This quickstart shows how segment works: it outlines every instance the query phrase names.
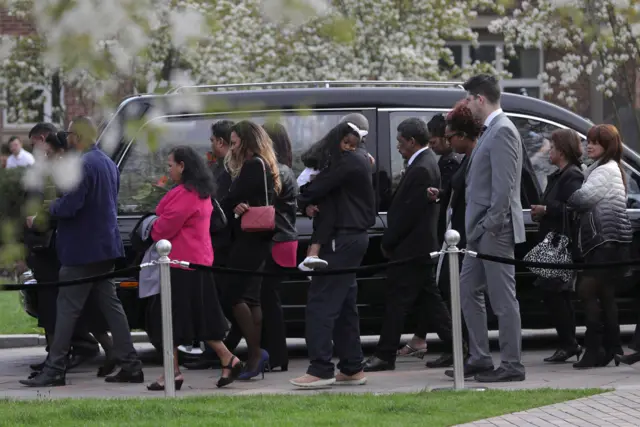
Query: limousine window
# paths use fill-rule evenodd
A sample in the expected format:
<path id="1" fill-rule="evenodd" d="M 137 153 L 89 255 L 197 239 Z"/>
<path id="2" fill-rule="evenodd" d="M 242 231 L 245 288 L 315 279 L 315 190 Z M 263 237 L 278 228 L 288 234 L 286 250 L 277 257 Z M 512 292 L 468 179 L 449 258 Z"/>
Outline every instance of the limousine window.
<path id="1" fill-rule="evenodd" d="M 293 170 L 297 176 L 304 168 L 300 159 L 302 153 L 313 143 L 323 137 L 349 111 L 311 112 L 288 111 L 277 114 L 269 113 L 255 114 L 248 118 L 246 114 L 241 117 L 228 114 L 209 116 L 205 118 L 175 117 L 167 120 L 154 144 L 149 144 L 144 137 L 134 142 L 121 165 L 121 185 L 119 201 L 119 209 L 122 214 L 137 214 L 154 210 L 161 197 L 166 193 L 167 155 L 173 147 L 184 144 L 192 146 L 205 157 L 211 150 L 210 135 L 211 124 L 222 119 L 236 120 L 247 119 L 263 124 L 267 120 L 276 119 L 285 126 L 292 142 L 293 158 Z"/>
<path id="2" fill-rule="evenodd" d="M 507 113 L 516 126 L 520 134 L 528 156 L 531 162 L 542 191 L 546 188 L 548 176 L 557 169 L 549 162 L 550 137 L 552 132 L 560 128 L 560 126 L 543 121 Z M 390 117 L 391 169 L 392 173 L 392 192 L 396 188 L 400 180 L 404 166 L 404 161 L 396 149 L 396 128 L 404 120 L 411 117 L 417 117 L 428 122 L 439 111 L 404 111 L 402 112 L 391 112 Z M 640 209 L 640 174 L 635 170 L 625 165 L 624 169 L 626 174 L 628 191 L 628 208 L 635 208 Z M 591 160 L 586 155 L 586 140 L 582 140 L 584 154 L 582 160 L 587 165 L 591 164 Z M 447 113 L 444 109 L 441 113 Z"/>

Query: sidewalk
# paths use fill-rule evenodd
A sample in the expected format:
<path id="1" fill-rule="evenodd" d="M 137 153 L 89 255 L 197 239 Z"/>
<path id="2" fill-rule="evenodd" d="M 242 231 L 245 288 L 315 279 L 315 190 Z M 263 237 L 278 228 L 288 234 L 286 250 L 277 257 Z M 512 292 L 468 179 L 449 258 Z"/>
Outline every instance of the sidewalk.
<path id="1" fill-rule="evenodd" d="M 617 390 L 612 392 L 529 410 L 460 425 L 457 427 L 475 427 L 534 426 L 538 427 L 557 426 L 607 426 L 632 427 L 640 425 L 640 390 Z"/>

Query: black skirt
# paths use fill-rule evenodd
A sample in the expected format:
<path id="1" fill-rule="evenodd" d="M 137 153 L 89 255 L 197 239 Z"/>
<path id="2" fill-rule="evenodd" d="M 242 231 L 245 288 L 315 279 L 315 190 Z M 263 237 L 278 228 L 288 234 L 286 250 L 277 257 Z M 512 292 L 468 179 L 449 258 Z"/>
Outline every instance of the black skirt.
<path id="1" fill-rule="evenodd" d="M 228 322 L 223 314 L 212 272 L 203 271 L 191 271 L 178 268 L 171 268 L 171 287 L 173 331 L 174 346 L 185 345 L 192 345 L 194 341 L 222 341 L 228 329 Z M 159 294 L 149 297 L 148 326 L 150 336 L 162 338 L 162 317 L 161 298 Z"/>
<path id="2" fill-rule="evenodd" d="M 266 261 L 270 254 L 272 244 L 271 237 L 256 233 L 239 232 L 229 255 L 228 266 L 230 268 L 259 272 L 264 270 Z M 260 306 L 261 287 L 263 276 L 237 275 L 227 275 L 224 293 L 225 304 L 231 307 L 241 303 L 245 303 L 250 306 Z"/>
<path id="3" fill-rule="evenodd" d="M 631 256 L 631 244 L 620 243 L 616 242 L 607 242 L 591 250 L 584 258 L 584 264 L 595 264 L 617 262 L 629 260 Z M 610 282 L 613 286 L 617 284 L 616 282 L 624 279 L 630 271 L 630 267 L 615 267 L 613 268 L 583 270 L 579 276 Z"/>

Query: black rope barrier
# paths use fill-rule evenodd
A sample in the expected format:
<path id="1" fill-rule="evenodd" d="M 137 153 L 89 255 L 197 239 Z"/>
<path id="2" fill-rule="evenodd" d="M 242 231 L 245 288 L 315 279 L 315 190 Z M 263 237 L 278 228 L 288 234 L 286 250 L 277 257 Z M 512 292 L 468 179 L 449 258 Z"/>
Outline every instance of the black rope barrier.
<path id="1" fill-rule="evenodd" d="M 404 265 L 417 261 L 422 261 L 429 264 L 436 264 L 438 253 L 435 260 L 431 255 L 423 255 L 425 254 L 389 262 L 342 269 L 333 269 L 329 268 L 320 270 L 302 271 L 296 268 L 281 268 L 278 272 L 270 271 L 254 271 L 215 266 L 210 266 L 192 263 L 184 263 L 184 266 L 190 268 L 197 270 L 203 270 L 216 272 L 221 274 L 268 277 L 287 277 L 302 278 L 312 276 L 327 276 L 349 274 L 364 272 L 376 272 L 392 267 Z"/>
<path id="2" fill-rule="evenodd" d="M 75 286 L 93 282 L 132 274 L 140 271 L 141 267 L 139 266 L 133 266 L 111 272 L 93 276 L 64 281 L 52 282 L 46 282 L 31 284 L 0 284 L 0 291 L 38 290 L 55 287 Z"/>
<path id="3" fill-rule="evenodd" d="M 609 269 L 619 267 L 640 266 L 640 259 L 634 259 L 625 261 L 621 261 L 598 263 L 554 263 L 536 262 L 520 260 L 509 258 L 467 251 L 467 254 L 476 258 L 498 263 L 529 268 L 549 269 L 560 270 L 586 270 Z"/>
<path id="4" fill-rule="evenodd" d="M 376 264 L 340 269 L 333 269 L 329 268 L 320 270 L 302 271 L 296 268 L 282 268 L 278 271 L 255 271 L 199 264 L 173 260 L 172 264 L 197 270 L 211 271 L 221 274 L 251 276 L 304 278 L 312 276 L 327 276 L 380 271 L 393 267 L 409 264 L 420 260 L 426 264 L 436 264 L 439 253 L 433 253 L 428 255 L 423 254 L 399 260 Z M 568 264 L 556 263 L 534 262 L 502 257 L 469 251 L 465 254 L 488 261 L 527 268 L 551 269 L 558 270 L 585 270 L 608 269 L 620 267 L 640 266 L 640 259 L 600 263 L 572 263 Z M 29 284 L 0 284 L 0 291 L 36 290 L 57 287 L 73 286 L 96 281 L 129 275 L 140 271 L 141 266 L 133 266 L 111 272 L 93 276 L 64 281 Z"/>

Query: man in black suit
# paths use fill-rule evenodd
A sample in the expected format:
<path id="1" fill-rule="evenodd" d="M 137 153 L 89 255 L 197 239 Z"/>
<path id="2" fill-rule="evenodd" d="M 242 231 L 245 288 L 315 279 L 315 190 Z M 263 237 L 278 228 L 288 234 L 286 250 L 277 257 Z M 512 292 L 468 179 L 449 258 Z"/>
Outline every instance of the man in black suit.
<path id="1" fill-rule="evenodd" d="M 448 346 L 452 346 L 451 317 L 434 279 L 434 265 L 429 259 L 429 253 L 440 249 L 437 234 L 439 205 L 429 201 L 425 195 L 429 187 L 440 188 L 440 173 L 435 154 L 428 146 L 429 134 L 426 122 L 416 118 L 411 118 L 401 122 L 397 129 L 398 150 L 407 163 L 407 168 L 392 199 L 387 216 L 387 227 L 382 240 L 382 252 L 388 259 L 397 260 L 423 254 L 424 259 L 387 269 L 388 284 L 386 313 L 378 345 L 375 354 L 365 363 L 365 371 L 369 372 L 395 369 L 395 360 L 407 312 L 413 305 L 421 291 L 425 294 L 425 309 L 430 321 L 437 329 L 439 335 Z"/>

